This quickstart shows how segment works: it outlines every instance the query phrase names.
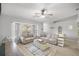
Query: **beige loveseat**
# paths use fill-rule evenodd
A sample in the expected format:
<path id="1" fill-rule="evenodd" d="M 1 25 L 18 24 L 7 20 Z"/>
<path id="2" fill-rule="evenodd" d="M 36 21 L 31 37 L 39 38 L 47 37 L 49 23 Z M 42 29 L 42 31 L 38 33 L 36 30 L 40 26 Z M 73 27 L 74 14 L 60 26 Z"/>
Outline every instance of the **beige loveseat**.
<path id="1" fill-rule="evenodd" d="M 32 35 L 22 35 L 20 39 L 20 40 L 22 44 L 26 44 L 32 42 L 33 42 L 34 38 L 34 36 Z"/>

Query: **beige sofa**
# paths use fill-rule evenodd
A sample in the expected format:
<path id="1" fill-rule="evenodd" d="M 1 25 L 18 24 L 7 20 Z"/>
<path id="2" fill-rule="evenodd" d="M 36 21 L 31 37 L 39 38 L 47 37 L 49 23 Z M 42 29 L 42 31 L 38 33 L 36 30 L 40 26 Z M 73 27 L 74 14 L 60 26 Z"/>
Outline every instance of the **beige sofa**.
<path id="1" fill-rule="evenodd" d="M 40 39 L 44 40 L 48 43 L 55 45 L 56 45 L 57 42 L 55 38 L 53 38 L 41 37 Z"/>
<path id="2" fill-rule="evenodd" d="M 23 37 L 23 35 L 20 39 L 22 44 L 26 44 L 32 42 L 33 42 L 34 38 L 35 37 Z"/>

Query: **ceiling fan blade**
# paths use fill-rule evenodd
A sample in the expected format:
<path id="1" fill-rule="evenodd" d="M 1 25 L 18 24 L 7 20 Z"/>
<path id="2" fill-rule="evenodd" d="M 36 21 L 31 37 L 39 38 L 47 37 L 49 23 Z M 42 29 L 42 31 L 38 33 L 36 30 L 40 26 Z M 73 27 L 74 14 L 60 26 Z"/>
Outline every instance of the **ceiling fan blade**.
<path id="1" fill-rule="evenodd" d="M 33 17 L 34 15 L 34 17 L 38 17 L 42 14 L 38 13 L 34 13 Z"/>
<path id="2" fill-rule="evenodd" d="M 46 15 L 53 16 L 53 14 L 52 14 L 48 14 Z"/>
<path id="3" fill-rule="evenodd" d="M 35 15 L 39 15 L 41 13 L 35 13 Z"/>

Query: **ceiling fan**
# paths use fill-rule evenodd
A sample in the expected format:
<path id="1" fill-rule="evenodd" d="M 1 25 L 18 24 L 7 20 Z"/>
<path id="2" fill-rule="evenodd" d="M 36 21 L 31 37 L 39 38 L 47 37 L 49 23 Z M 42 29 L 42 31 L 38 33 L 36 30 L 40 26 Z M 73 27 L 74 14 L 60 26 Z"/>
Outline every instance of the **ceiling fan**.
<path id="1" fill-rule="evenodd" d="M 41 10 L 39 11 L 41 12 L 38 12 L 34 13 L 34 16 L 37 17 L 44 17 L 49 16 L 53 16 L 53 14 L 48 12 L 48 10 L 44 8 Z"/>

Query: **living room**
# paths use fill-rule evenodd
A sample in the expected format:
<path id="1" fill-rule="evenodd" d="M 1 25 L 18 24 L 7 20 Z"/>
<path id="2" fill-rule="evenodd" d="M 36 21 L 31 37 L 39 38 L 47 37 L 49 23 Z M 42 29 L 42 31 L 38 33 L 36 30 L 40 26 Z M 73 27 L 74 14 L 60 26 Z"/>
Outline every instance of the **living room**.
<path id="1" fill-rule="evenodd" d="M 5 56 L 16 56 L 20 55 L 25 56 L 61 56 L 59 55 L 64 56 L 75 56 L 73 55 L 79 56 L 79 27 L 78 29 L 79 23 L 79 4 L 77 3 L 65 3 L 67 4 L 61 3 L 1 3 L 1 7 L 0 24 L 0 45 L 5 44 Z M 68 51 L 66 52 L 63 51 Z"/>

